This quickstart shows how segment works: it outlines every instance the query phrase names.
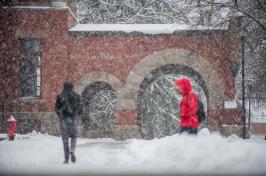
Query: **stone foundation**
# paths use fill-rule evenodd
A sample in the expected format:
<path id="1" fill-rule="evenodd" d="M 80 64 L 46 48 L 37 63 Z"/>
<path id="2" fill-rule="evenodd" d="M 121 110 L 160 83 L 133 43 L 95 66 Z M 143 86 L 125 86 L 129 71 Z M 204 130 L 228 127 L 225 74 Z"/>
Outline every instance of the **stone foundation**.
<path id="1" fill-rule="evenodd" d="M 80 137 L 91 138 L 113 138 L 117 140 L 125 140 L 131 138 L 142 138 L 142 137 L 139 131 L 139 127 L 136 125 L 116 125 L 112 131 L 94 130 L 84 130 L 83 128 L 79 134 Z"/>
<path id="2" fill-rule="evenodd" d="M 52 135 L 59 136 L 60 134 L 59 121 L 58 117 L 55 112 L 14 112 L 12 113 L 7 113 L 3 114 L 3 118 L 1 124 L 2 124 L 1 129 L 2 132 L 7 133 L 8 128 L 7 130 L 6 122 L 9 116 L 12 114 L 17 121 L 17 124 L 16 133 L 24 134 L 32 132 L 34 130 L 38 132 L 45 133 Z"/>
<path id="3" fill-rule="evenodd" d="M 33 131 L 34 130 L 38 132 L 50 134 L 51 135 L 60 136 L 59 120 L 55 112 L 17 112 L 13 113 L 7 113 L 2 115 L 3 117 L 1 120 L 1 133 L 7 133 L 7 128 L 6 121 L 10 114 L 12 114 L 18 122 L 17 125 L 16 133 L 25 134 Z M 78 136 L 85 138 L 113 138 L 119 140 L 123 140 L 131 138 L 138 138 L 138 139 L 142 138 L 138 125 L 115 125 L 111 131 L 95 130 L 86 130 L 83 125 L 81 120 L 78 117 Z M 240 137 L 242 136 L 242 126 L 234 125 L 227 125 L 217 126 L 207 125 L 207 128 L 211 131 L 216 131 L 220 132 L 224 136 L 229 136 L 234 134 Z"/>
<path id="4" fill-rule="evenodd" d="M 260 134 L 258 135 L 264 134 L 265 136 L 266 132 L 266 123 L 252 123 L 250 128 L 252 128 L 250 130 L 251 134 Z"/>
<path id="5" fill-rule="evenodd" d="M 242 134 L 243 126 L 233 125 L 225 125 L 217 126 L 207 125 L 207 128 L 211 131 L 216 131 L 220 133 L 222 135 L 227 137 L 233 134 L 238 135 L 236 136 L 242 137 Z"/>
<path id="6" fill-rule="evenodd" d="M 38 132 L 50 134 L 51 135 L 60 136 L 60 130 L 59 121 L 58 117 L 55 112 L 16 112 L 12 113 L 8 113 L 4 114 L 1 123 L 1 132 L 7 133 L 7 129 L 6 122 L 9 115 L 13 115 L 17 121 L 17 126 L 16 133 L 24 134 L 32 132 L 34 130 Z M 115 125 L 112 131 L 94 130 L 87 130 L 82 126 L 82 122 L 78 117 L 78 136 L 88 138 L 113 138 L 119 140 L 124 140 L 130 138 L 142 138 L 137 125 Z"/>
<path id="7" fill-rule="evenodd" d="M 222 125 L 220 131 L 223 136 L 229 136 L 233 134 L 234 134 L 240 137 L 242 136 L 242 132 L 243 128 L 242 126 L 232 125 Z"/>
<path id="8" fill-rule="evenodd" d="M 120 140 L 124 140 L 130 138 L 142 138 L 141 133 L 140 135 L 139 127 L 136 125 L 123 125 L 119 126 L 117 125 L 114 130 L 114 138 Z"/>

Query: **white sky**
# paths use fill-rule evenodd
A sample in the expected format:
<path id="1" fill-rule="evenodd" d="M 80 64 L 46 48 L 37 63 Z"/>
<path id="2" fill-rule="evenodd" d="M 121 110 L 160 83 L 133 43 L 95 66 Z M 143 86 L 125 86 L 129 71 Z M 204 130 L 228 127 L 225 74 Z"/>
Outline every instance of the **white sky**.
<path id="1" fill-rule="evenodd" d="M 233 135 L 227 138 L 221 136 L 217 133 L 211 133 L 205 128 L 199 133 L 198 137 L 190 137 L 186 135 L 175 135 L 159 139 L 149 140 L 129 139 L 125 141 L 116 141 L 112 139 L 93 139 L 79 138 L 76 150 L 77 163 L 67 165 L 63 165 L 63 148 L 61 138 L 39 133 L 40 134 L 33 133 L 25 135 L 17 135 L 14 142 L 6 140 L 0 141 L 0 168 L 1 172 L 12 173 L 27 173 L 62 174 L 66 173 L 75 174 L 75 173 L 82 174 L 86 173 L 93 174 L 154 174 L 237 174 L 266 174 L 266 141 L 258 137 L 244 140 Z M 7 134 L 1 134 L 4 138 Z"/>

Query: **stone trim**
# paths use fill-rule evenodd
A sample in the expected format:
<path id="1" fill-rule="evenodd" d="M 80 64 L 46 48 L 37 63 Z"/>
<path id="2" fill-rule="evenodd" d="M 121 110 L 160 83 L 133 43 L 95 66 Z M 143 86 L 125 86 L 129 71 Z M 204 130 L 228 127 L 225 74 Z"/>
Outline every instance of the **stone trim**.
<path id="1" fill-rule="evenodd" d="M 114 131 L 114 139 L 119 140 L 124 140 L 128 139 L 133 138 L 141 139 L 142 137 L 140 133 L 139 126 L 135 125 L 116 125 Z"/>
<path id="2" fill-rule="evenodd" d="M 95 71 L 97 72 L 93 72 L 86 74 L 83 76 L 81 78 L 76 84 L 75 82 L 74 89 L 77 93 L 82 94 L 82 93 L 85 89 L 88 86 L 92 83 L 98 81 L 102 81 L 109 84 L 115 91 L 116 96 L 119 97 L 117 96 L 117 92 L 120 88 L 121 90 L 122 85 L 121 81 L 114 76 L 114 75 L 104 72 L 99 72 Z"/>
<path id="3" fill-rule="evenodd" d="M 43 36 L 47 35 L 43 32 L 38 32 L 28 31 L 17 29 L 15 33 L 15 35 L 16 39 L 25 38 L 34 38 L 41 39 L 45 37 Z"/>
<path id="4" fill-rule="evenodd" d="M 124 98 L 119 98 L 117 101 L 117 111 L 126 110 L 135 110 L 137 106 L 136 105 L 136 101 L 134 99 Z"/>
<path id="5" fill-rule="evenodd" d="M 42 133 L 47 133 L 51 135 L 56 135 L 56 136 L 60 135 L 59 120 L 59 119 L 56 113 L 54 112 L 7 112 L 5 113 L 5 117 L 6 119 L 9 115 L 13 115 L 18 122 L 17 121 L 17 126 L 16 133 L 27 133 L 33 131 L 31 130 L 36 130 Z M 26 129 L 22 128 L 23 124 L 20 124 L 19 121 L 23 121 L 25 123 L 28 121 L 35 121 L 40 123 L 40 126 L 33 124 L 32 125 L 30 128 L 28 125 Z"/>
<path id="6" fill-rule="evenodd" d="M 25 102 L 40 103 L 45 103 L 46 101 L 47 100 L 40 98 L 42 97 L 20 97 L 16 100 L 13 100 L 13 102 L 22 101 L 20 102 Z"/>
<path id="7" fill-rule="evenodd" d="M 236 135 L 240 137 L 242 137 L 242 132 L 243 126 L 233 125 L 222 125 L 220 131 L 220 133 L 224 136 Z"/>
<path id="8" fill-rule="evenodd" d="M 217 72 L 207 60 L 200 56 L 198 56 L 191 52 L 183 49 L 167 49 L 160 51 L 154 52 L 154 53 L 143 58 L 140 62 L 136 64 L 129 74 L 125 85 L 118 93 L 120 97 L 125 97 L 133 99 L 137 102 L 137 96 L 138 90 L 142 82 L 147 75 L 153 70 L 161 67 L 168 64 L 174 64 L 187 66 L 191 68 L 200 74 L 205 82 L 209 93 L 209 108 L 212 109 L 223 108 L 224 88 L 225 82 L 219 77 Z"/>
<path id="9" fill-rule="evenodd" d="M 74 90 L 80 94 L 84 91 L 87 86 L 94 82 L 98 81 L 102 81 L 107 83 L 112 86 L 115 91 L 116 96 L 118 101 L 117 108 L 119 110 L 136 110 L 137 100 L 137 94 L 140 86 L 145 77 L 153 70 L 161 67 L 168 64 L 172 64 L 183 65 L 191 68 L 200 74 L 205 82 L 209 93 L 209 109 L 223 108 L 224 92 L 224 86 L 225 84 L 223 79 L 219 77 L 217 72 L 207 60 L 200 56 L 198 56 L 191 52 L 183 49 L 167 49 L 160 51 L 154 52 L 154 53 L 143 58 L 140 62 L 136 64 L 129 74 L 127 79 L 125 85 L 123 86 L 120 80 L 113 75 L 105 72 L 94 72 L 86 74 L 74 85 Z"/>

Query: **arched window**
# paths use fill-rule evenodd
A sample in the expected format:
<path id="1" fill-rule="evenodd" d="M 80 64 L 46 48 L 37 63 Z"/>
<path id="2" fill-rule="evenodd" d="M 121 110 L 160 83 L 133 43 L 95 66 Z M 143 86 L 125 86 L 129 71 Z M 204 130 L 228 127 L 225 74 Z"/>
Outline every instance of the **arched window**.
<path id="1" fill-rule="evenodd" d="M 83 110 L 82 118 L 86 129 L 89 130 L 93 130 L 110 131 L 114 128 L 116 115 L 116 98 L 114 90 L 110 85 L 106 83 L 101 81 L 98 81 L 93 83 L 86 87 L 86 88 L 82 94 Z"/>
<path id="2" fill-rule="evenodd" d="M 192 69 L 186 66 L 179 65 L 169 64 L 156 69 L 150 72 L 145 78 L 141 84 L 138 92 L 137 103 L 138 101 L 137 107 L 138 119 L 140 126 L 140 130 L 144 139 L 152 139 L 158 137 L 162 137 L 172 135 L 178 133 L 180 130 L 179 121 L 180 123 L 179 105 L 181 97 L 174 88 L 176 80 L 184 76 L 190 79 L 194 90 L 197 94 L 199 98 L 204 104 L 204 109 L 207 113 L 208 90 L 204 81 L 199 74 Z M 207 121 L 205 119 L 201 127 L 205 126 Z"/>

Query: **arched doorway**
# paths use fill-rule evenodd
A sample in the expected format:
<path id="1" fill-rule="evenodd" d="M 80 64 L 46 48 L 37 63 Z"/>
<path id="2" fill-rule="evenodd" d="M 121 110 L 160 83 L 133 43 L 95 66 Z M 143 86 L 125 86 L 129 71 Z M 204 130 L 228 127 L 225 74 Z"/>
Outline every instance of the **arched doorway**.
<path id="1" fill-rule="evenodd" d="M 108 84 L 104 82 L 100 81 L 97 81 L 92 83 L 86 87 L 82 93 L 82 105 L 83 103 L 82 120 L 83 122 L 86 130 L 111 131 L 112 130 L 115 124 L 116 112 L 116 98 L 114 89 Z"/>
<path id="2" fill-rule="evenodd" d="M 202 78 L 197 72 L 190 68 L 186 66 L 176 65 L 172 64 L 168 64 L 157 69 L 151 71 L 145 78 L 142 82 L 138 91 L 137 100 L 137 109 L 138 119 L 140 126 L 140 130 L 142 135 L 144 139 L 150 139 L 158 137 L 158 138 L 174 134 L 179 132 L 179 115 L 179 102 L 181 98 L 174 89 L 173 85 L 176 79 L 184 76 L 189 78 L 191 81 L 193 86 L 193 90 L 197 93 L 199 97 L 204 103 L 205 107 L 205 111 L 207 112 L 208 96 L 208 92 L 205 83 Z M 207 119 L 203 124 L 203 126 L 207 124 Z"/>

